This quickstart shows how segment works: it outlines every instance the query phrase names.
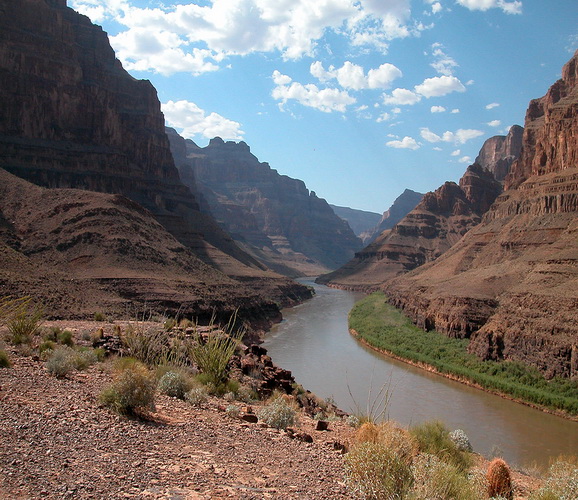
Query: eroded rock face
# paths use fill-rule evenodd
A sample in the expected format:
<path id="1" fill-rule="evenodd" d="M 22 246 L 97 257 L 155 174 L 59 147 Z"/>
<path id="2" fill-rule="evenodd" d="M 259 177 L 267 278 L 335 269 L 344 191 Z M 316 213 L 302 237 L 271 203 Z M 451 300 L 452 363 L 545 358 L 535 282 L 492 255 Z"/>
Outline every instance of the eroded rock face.
<path id="1" fill-rule="evenodd" d="M 501 190 L 501 186 L 488 171 L 475 164 L 467 169 L 459 184 L 447 182 L 435 191 L 425 194 L 419 204 L 392 229 L 384 232 L 372 243 L 362 250 L 356 253 L 354 258 L 335 272 L 319 277 L 318 282 L 349 289 L 370 290 L 378 289 L 387 280 L 416 268 L 439 257 L 460 239 L 470 229 L 479 223 L 482 215 Z"/>
<path id="2" fill-rule="evenodd" d="M 470 350 L 484 359 L 503 359 L 518 360 L 536 367 L 549 377 L 557 375 L 568 377 L 578 377 L 578 163 L 578 138 L 576 134 L 578 110 L 578 87 L 576 83 L 577 52 L 563 70 L 563 79 L 553 85 L 544 98 L 532 101 L 526 117 L 522 156 L 515 162 L 506 180 L 506 191 L 499 196 L 477 225 L 457 244 L 437 260 L 386 284 L 385 289 L 396 305 L 403 308 L 423 328 L 435 328 L 453 336 L 471 338 Z"/>
<path id="3" fill-rule="evenodd" d="M 380 221 L 382 216 L 378 213 L 338 206 L 330 204 L 331 207 L 336 214 L 341 218 L 347 221 L 351 228 L 358 237 L 362 237 L 362 235 L 376 226 Z"/>
<path id="4" fill-rule="evenodd" d="M 309 274 L 337 267 L 350 258 L 361 243 L 346 222 L 337 217 L 327 202 L 308 190 L 303 182 L 280 174 L 266 163 L 262 163 L 253 155 L 245 142 L 226 142 L 219 138 L 213 138 L 206 148 L 199 148 L 192 141 L 187 143 L 187 161 L 179 165 L 184 179 L 194 177 L 205 196 L 211 212 L 223 227 L 240 243 L 246 242 L 255 254 L 273 268 L 283 272 L 284 268 L 288 272 Z"/>
<path id="5" fill-rule="evenodd" d="M 172 157 L 157 94 L 150 82 L 133 79 L 116 59 L 105 32 L 85 17 L 68 8 L 65 1 L 31 0 L 2 1 L 0 8 L 0 167 L 20 177 L 47 188 L 73 188 L 121 195 L 137 203 L 141 211 L 150 215 L 182 245 L 215 270 L 215 276 L 224 277 L 223 273 L 234 278 L 241 288 L 262 296 L 263 304 L 276 299 L 293 302 L 300 286 L 274 273 L 238 247 L 210 216 L 202 213 L 198 202 L 191 190 L 182 183 Z M 232 291 L 222 296 L 224 302 L 235 294 L 232 284 Z M 310 294 L 304 287 L 300 287 L 304 297 Z M 204 286 L 211 287 L 210 279 Z"/>
<path id="6" fill-rule="evenodd" d="M 499 182 L 503 183 L 511 168 L 512 164 L 521 154 L 523 133 L 523 128 L 518 125 L 513 125 L 506 136 L 499 135 L 486 140 L 475 160 L 475 163 L 490 171 Z"/>

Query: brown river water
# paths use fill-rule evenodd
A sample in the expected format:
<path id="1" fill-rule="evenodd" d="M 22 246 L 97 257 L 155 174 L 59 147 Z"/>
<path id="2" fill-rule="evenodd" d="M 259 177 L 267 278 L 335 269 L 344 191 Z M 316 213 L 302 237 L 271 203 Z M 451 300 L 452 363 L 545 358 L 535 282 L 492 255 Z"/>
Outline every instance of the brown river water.
<path id="1" fill-rule="evenodd" d="M 459 383 L 387 357 L 361 345 L 348 333 L 347 316 L 354 304 L 363 295 L 316 285 L 311 281 L 301 280 L 316 289 L 314 298 L 294 308 L 283 311 L 284 320 L 267 334 L 264 344 L 276 365 L 292 371 L 296 381 L 322 398 L 332 398 L 342 410 L 355 413 L 358 406 L 365 411 L 383 386 L 388 388 L 390 396 L 387 412 L 388 418 L 406 426 L 436 419 L 443 421 L 450 430 L 461 429 L 468 435 L 475 451 L 489 457 L 495 455 L 503 456 L 507 461 L 518 466 L 546 466 L 550 458 L 563 454 L 578 454 L 578 423 L 554 416 Z"/>

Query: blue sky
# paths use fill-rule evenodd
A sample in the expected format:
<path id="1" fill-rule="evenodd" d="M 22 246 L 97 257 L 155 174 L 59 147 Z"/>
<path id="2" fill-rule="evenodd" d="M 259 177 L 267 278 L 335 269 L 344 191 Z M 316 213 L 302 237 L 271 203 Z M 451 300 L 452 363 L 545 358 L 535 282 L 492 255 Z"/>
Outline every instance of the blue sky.
<path id="1" fill-rule="evenodd" d="M 578 0 L 186 0 L 161 2 L 145 0 L 68 0 L 68 5 L 85 14 L 109 33 L 112 45 L 125 68 L 136 78 L 148 79 L 156 86 L 167 123 L 202 147 L 214 136 L 247 142 L 255 155 L 280 173 L 301 179 L 329 203 L 382 213 L 405 188 L 423 192 L 435 189 L 447 180 L 457 181 L 477 154 L 486 137 L 506 133 L 511 124 L 523 124 L 529 99 L 541 97 L 560 75 L 561 68 L 578 47 Z"/>

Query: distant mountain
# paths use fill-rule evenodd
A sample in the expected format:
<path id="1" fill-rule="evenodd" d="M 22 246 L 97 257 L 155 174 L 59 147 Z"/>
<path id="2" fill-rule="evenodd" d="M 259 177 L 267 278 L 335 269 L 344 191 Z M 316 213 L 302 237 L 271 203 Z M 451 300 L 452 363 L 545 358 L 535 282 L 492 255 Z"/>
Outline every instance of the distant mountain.
<path id="1" fill-rule="evenodd" d="M 305 275 L 315 275 L 337 267 L 347 261 L 361 245 L 361 241 L 357 238 L 347 223 L 336 215 L 324 199 L 318 198 L 314 191 L 310 192 L 302 181 L 280 174 L 266 163 L 261 162 L 253 155 L 245 142 L 224 141 L 219 138 L 212 139 L 206 147 L 200 148 L 194 142 L 176 138 L 174 132 L 170 132 L 172 148 L 179 160 L 177 164 L 185 183 L 194 182 L 206 200 L 210 211 L 219 223 L 243 249 L 276 271 L 292 276 Z M 186 149 L 186 158 L 182 157 L 183 142 Z"/>
<path id="2" fill-rule="evenodd" d="M 318 278 L 318 282 L 349 289 L 372 290 L 380 288 L 387 280 L 416 268 L 439 257 L 461 238 L 467 231 L 479 223 L 482 215 L 501 191 L 501 186 L 488 171 L 475 164 L 468 168 L 458 185 L 453 182 L 447 182 L 435 191 L 425 194 L 417 206 L 391 229 L 381 233 L 374 242 L 355 254 L 354 258 L 338 270 Z"/>
<path id="3" fill-rule="evenodd" d="M 148 219 L 141 222 L 152 229 L 145 234 L 154 239 L 153 227 L 168 233 L 157 236 L 177 252 L 191 253 L 214 271 L 193 273 L 185 280 L 198 279 L 199 284 L 220 291 L 220 302 L 225 309 L 242 305 L 258 316 L 259 302 L 270 317 L 279 318 L 278 304 L 293 304 L 299 296 L 309 296 L 307 289 L 269 270 L 265 266 L 239 247 L 211 216 L 201 212 L 199 202 L 189 188 L 182 183 L 171 153 L 156 91 L 150 82 L 131 77 L 115 57 L 106 33 L 87 18 L 66 7 L 66 0 L 16 0 L 1 2 L 0 35 L 0 168 L 38 185 L 48 188 L 72 188 L 93 192 L 91 201 L 80 191 L 58 192 L 58 198 L 69 196 L 68 203 L 46 204 L 46 212 L 30 211 L 40 217 L 39 221 L 29 221 L 31 227 L 45 217 L 47 224 L 57 219 L 51 210 L 74 213 L 77 208 L 76 197 L 97 214 L 112 210 L 110 198 L 93 196 L 98 192 L 121 196 L 126 205 L 132 203 L 130 211 L 117 211 L 116 224 L 123 228 L 127 222 L 140 223 L 134 212 L 140 211 L 143 217 L 154 217 L 155 225 Z M 22 221 L 6 218 L 21 229 L 2 233 L 11 241 L 25 239 L 24 254 L 17 258 L 11 253 L 11 262 L 26 260 L 33 248 L 35 253 L 46 255 L 42 239 L 49 241 L 64 253 L 54 257 L 56 262 L 64 262 L 76 252 L 71 247 L 77 245 L 89 253 L 76 256 L 103 265 L 96 241 L 106 235 L 106 227 L 91 228 L 99 221 L 87 216 L 84 230 L 67 242 L 58 240 L 59 229 L 55 225 L 54 234 L 46 235 L 41 228 L 31 234 L 21 227 Z M 162 263 L 155 260 L 176 257 L 167 249 L 155 253 L 143 249 L 140 278 L 155 280 Z M 120 302 L 134 294 L 120 282 L 133 271 L 118 269 L 116 288 Z M 113 267 L 124 261 L 124 255 L 114 256 L 113 248 L 122 253 L 131 250 L 114 244 L 106 251 Z M 7 211 L 17 217 L 27 216 L 14 206 L 7 207 L 7 197 L 0 200 L 0 212 Z M 174 303 L 167 288 L 159 292 L 156 302 Z M 18 284 L 7 279 L 2 284 L 5 293 Z M 95 242 L 95 257 L 83 245 L 87 242 Z M 174 298 L 183 296 L 175 280 Z M 193 294 L 187 302 L 194 304 L 198 295 Z M 145 246 L 156 246 L 158 242 L 148 241 Z M 2 252 L 2 258 L 9 258 L 9 252 Z M 41 240 L 33 242 L 35 233 Z"/>
<path id="4" fill-rule="evenodd" d="M 367 245 L 374 241 L 382 232 L 391 229 L 407 215 L 410 211 L 414 209 L 421 200 L 424 195 L 409 189 L 405 189 L 403 193 L 399 197 L 395 199 L 392 205 L 382 216 L 378 224 L 362 234 L 361 237 L 365 245 Z"/>
<path id="5" fill-rule="evenodd" d="M 429 329 L 434 328 L 453 337 L 470 337 L 470 351 L 485 359 L 504 359 L 521 361 L 537 368 L 549 377 L 556 375 L 575 378 L 578 374 L 578 142 L 578 50 L 562 70 L 562 78 L 552 85 L 544 97 L 531 101 L 526 115 L 521 155 L 513 164 L 505 179 L 505 190 L 486 213 L 481 222 L 447 252 L 435 261 L 386 283 L 384 288 L 394 304 L 404 309 L 419 325 Z"/>
<path id="6" fill-rule="evenodd" d="M 365 232 L 376 226 L 376 225 L 381 219 L 381 215 L 377 213 L 333 205 L 331 203 L 330 206 L 339 217 L 347 222 L 358 238 Z"/>

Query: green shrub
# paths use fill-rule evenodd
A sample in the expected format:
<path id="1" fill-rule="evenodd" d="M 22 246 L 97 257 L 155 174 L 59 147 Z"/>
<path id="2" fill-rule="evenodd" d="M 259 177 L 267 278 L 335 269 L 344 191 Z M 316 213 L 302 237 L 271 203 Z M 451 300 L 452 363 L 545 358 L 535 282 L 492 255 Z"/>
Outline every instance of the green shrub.
<path id="1" fill-rule="evenodd" d="M 39 344 L 38 349 L 39 353 L 41 357 L 47 356 L 50 352 L 55 350 L 57 345 L 54 341 L 50 340 L 45 340 Z"/>
<path id="2" fill-rule="evenodd" d="M 411 486 L 413 479 L 410 465 L 399 457 L 395 452 L 378 443 L 364 442 L 353 447 L 345 457 L 345 473 L 347 487 L 351 494 L 357 497 L 365 499 L 400 499 L 405 497 Z"/>
<path id="3" fill-rule="evenodd" d="M 435 455 L 443 461 L 451 464 L 463 471 L 469 468 L 472 462 L 470 455 L 468 453 L 460 451 L 456 445 L 449 436 L 449 432 L 442 422 L 436 421 L 431 421 L 410 428 L 410 434 L 416 439 L 420 451 L 424 453 Z"/>
<path id="4" fill-rule="evenodd" d="M 258 418 L 271 427 L 279 429 L 285 429 L 290 426 L 294 425 L 296 416 L 296 410 L 281 396 L 271 401 L 258 412 Z"/>
<path id="5" fill-rule="evenodd" d="M 552 464 L 549 469 L 546 481 L 542 487 L 536 492 L 530 496 L 530 500 L 574 500 L 578 498 L 578 463 L 575 457 L 563 457 Z"/>
<path id="6" fill-rule="evenodd" d="M 138 414 L 143 411 L 151 410 L 155 409 L 154 399 L 156 387 L 156 380 L 153 374 L 141 363 L 137 362 L 133 362 L 117 373 L 111 386 L 105 389 L 101 394 L 100 399 L 102 404 L 107 407 L 118 413 L 128 415 Z"/>
<path id="7" fill-rule="evenodd" d="M 24 311 L 26 311 L 30 305 L 31 299 L 30 297 L 15 298 L 11 296 L 7 296 L 0 299 L 0 325 L 9 322 L 13 318 L 17 316 Z"/>
<path id="8" fill-rule="evenodd" d="M 7 353 L 3 350 L 0 350 L 0 368 L 8 368 L 12 365 L 9 358 Z"/>
<path id="9" fill-rule="evenodd" d="M 437 456 L 428 454 L 422 454 L 414 459 L 412 466 L 414 484 L 411 493 L 407 496 L 408 500 L 421 500 L 425 499 L 446 500 L 480 500 L 486 498 L 482 485 L 471 480 L 454 466 L 450 464 L 442 462 Z"/>
<path id="10" fill-rule="evenodd" d="M 78 350 L 79 351 L 74 351 L 73 360 L 74 365 L 77 370 L 84 370 L 91 366 L 99 361 L 98 354 L 94 349 L 84 347 Z"/>
<path id="11" fill-rule="evenodd" d="M 59 378 L 65 377 L 70 373 L 75 370 L 75 357 L 76 353 L 70 348 L 66 346 L 59 346 L 50 355 L 46 363 L 46 368 L 49 373 Z"/>
<path id="12" fill-rule="evenodd" d="M 143 323 L 138 323 L 135 325 L 130 325 L 126 330 L 125 334 L 121 337 L 131 356 L 150 366 L 166 365 L 177 366 L 186 366 L 188 362 L 187 344 L 177 338 L 171 339 L 166 331 L 154 327 L 148 328 Z"/>
<path id="13" fill-rule="evenodd" d="M 7 322 L 7 326 L 9 334 L 8 339 L 11 343 L 17 345 L 25 343 L 30 343 L 32 336 L 38 332 L 41 326 L 43 317 L 43 312 L 41 308 L 37 306 L 23 308 L 13 315 Z"/>
<path id="14" fill-rule="evenodd" d="M 104 322 L 106 319 L 106 317 L 104 313 L 100 312 L 95 312 L 94 315 L 94 321 L 100 322 Z"/>
<path id="15" fill-rule="evenodd" d="M 69 346 L 71 346 L 74 344 L 73 340 L 73 336 L 72 332 L 68 330 L 63 330 L 65 331 L 60 331 L 57 335 L 57 339 L 58 343 Z"/>
<path id="16" fill-rule="evenodd" d="M 192 388 L 192 381 L 187 375 L 179 371 L 168 371 L 159 379 L 158 388 L 160 392 L 169 396 L 184 399 L 186 393 Z"/>
<path id="17" fill-rule="evenodd" d="M 195 387 L 185 394 L 185 400 L 189 403 L 194 406 L 200 406 L 205 403 L 208 399 L 208 392 L 206 388 L 202 386 L 198 386 L 200 387 Z"/>

